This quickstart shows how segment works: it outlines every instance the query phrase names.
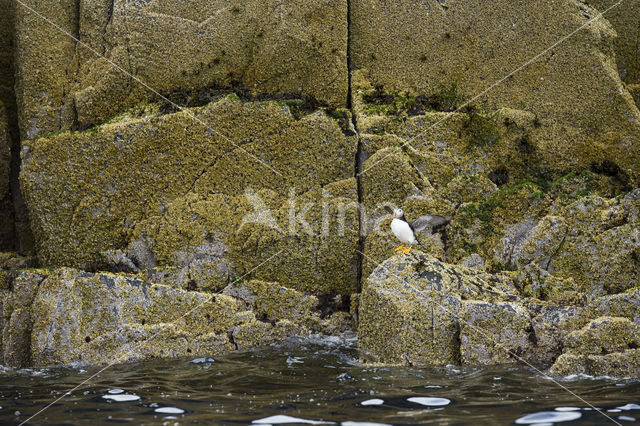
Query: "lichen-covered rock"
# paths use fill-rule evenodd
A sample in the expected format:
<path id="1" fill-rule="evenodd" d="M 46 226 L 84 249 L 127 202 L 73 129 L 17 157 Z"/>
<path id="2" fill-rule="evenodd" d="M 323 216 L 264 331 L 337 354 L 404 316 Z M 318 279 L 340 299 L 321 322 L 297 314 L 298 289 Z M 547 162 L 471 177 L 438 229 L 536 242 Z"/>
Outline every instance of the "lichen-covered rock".
<path id="1" fill-rule="evenodd" d="M 343 0 L 312 0 L 294 4 L 271 1 L 248 1 L 217 4 L 202 0 L 192 0 L 187 2 L 90 0 L 78 3 L 69 1 L 53 6 L 45 1 L 31 1 L 30 6 L 82 41 L 78 43 L 26 8 L 18 6 L 16 22 L 18 89 L 23 138 L 34 138 L 53 131 L 67 130 L 76 125 L 84 127 L 101 122 L 127 107 L 154 96 L 153 90 L 169 96 L 178 104 L 198 102 L 211 86 L 218 87 L 241 86 L 257 94 L 299 93 L 333 105 L 345 105 L 347 96 L 347 2 Z"/>
<path id="2" fill-rule="evenodd" d="M 158 285 L 151 285 L 133 277 L 85 273 L 70 269 L 60 269 L 45 279 L 41 284 L 32 306 L 34 317 L 31 345 L 33 365 L 67 364 L 71 362 L 84 361 L 95 364 L 145 359 L 158 356 L 171 357 L 193 355 L 208 355 L 230 350 L 232 346 L 227 337 L 227 331 L 234 323 L 234 318 L 237 308 L 232 298 L 220 295 L 215 296 L 194 292 L 187 292 Z"/>
<path id="3" fill-rule="evenodd" d="M 76 30 L 78 1 L 66 0 L 55 4 L 40 0 L 28 4 L 28 6 L 55 23 L 63 32 L 22 5 L 15 3 L 15 54 L 16 95 L 21 125 L 20 133 L 22 138 L 30 138 L 66 128 L 70 128 L 69 124 L 73 123 L 75 118 L 73 99 L 66 95 L 69 91 L 72 81 L 69 76 L 77 71 L 77 61 L 74 61 L 76 42 L 63 31 L 73 34 Z M 62 123 L 68 123 L 65 128 Z"/>
<path id="4" fill-rule="evenodd" d="M 640 38 L 640 29 L 638 25 L 638 18 L 640 15 L 640 3 L 632 1 L 628 1 L 618 2 L 614 0 L 590 0 L 589 4 L 596 8 L 601 12 L 607 11 L 604 17 L 611 23 L 617 34 L 617 36 L 614 42 L 617 66 L 621 79 L 627 83 L 640 83 L 640 57 L 638 41 Z"/>
<path id="5" fill-rule="evenodd" d="M 398 255 L 379 265 L 369 277 L 360 299 L 359 314 L 359 346 L 366 358 L 385 363 L 442 365 L 450 363 L 460 363 L 460 315 L 466 300 L 482 300 L 492 303 L 516 299 L 516 291 L 511 281 L 505 277 L 495 276 L 462 267 L 444 264 L 417 251 L 409 255 Z"/>
<path id="6" fill-rule="evenodd" d="M 224 289 L 223 293 L 234 297 L 241 300 L 246 303 L 247 307 L 251 309 L 257 317 L 267 321 L 271 321 L 275 322 L 280 320 L 295 319 L 300 322 L 310 324 L 315 316 L 318 306 L 319 301 L 315 296 L 307 295 L 295 290 L 284 287 L 276 283 L 272 283 L 256 280 L 252 280 L 247 282 L 240 282 L 232 284 Z"/>
<path id="7" fill-rule="evenodd" d="M 640 212 L 640 190 L 637 189 L 615 198 L 606 198 L 596 195 L 600 191 L 609 191 L 609 185 L 603 180 L 585 185 L 585 180 L 566 177 L 545 188 L 532 183 L 503 188 L 480 202 L 463 204 L 457 209 L 448 231 L 450 246 L 447 258 L 457 263 L 474 254 L 479 254 L 491 270 L 513 270 L 525 293 L 542 299 L 563 297 L 567 292 L 596 294 L 615 293 L 635 287 L 640 280 L 638 263 Z"/>
<path id="8" fill-rule="evenodd" d="M 587 322 L 589 317 L 585 308 L 579 305 L 571 305 L 539 304 L 534 301 L 526 301 L 525 305 L 530 312 L 532 328 L 531 332 L 529 336 L 532 343 L 526 356 L 531 360 L 535 362 L 537 360 L 539 364 L 546 367 L 553 363 L 562 353 L 563 343 L 567 334 L 580 328 Z"/>
<path id="9" fill-rule="evenodd" d="M 166 115 L 144 115 L 141 119 L 127 116 L 89 132 L 69 132 L 25 143 L 21 181 L 42 263 L 46 265 L 70 265 L 84 267 L 109 262 L 142 269 L 158 266 L 177 266 L 201 288 L 215 290 L 229 284 L 230 276 L 248 273 L 264 262 L 256 277 L 315 292 L 348 294 L 356 290 L 358 233 L 357 196 L 353 161 L 357 145 L 354 136 L 346 136 L 337 121 L 318 111 L 298 119 L 291 116 L 289 106 L 281 102 L 245 103 L 232 96 L 191 111 L 210 126 L 212 130 L 193 122 L 185 112 Z M 334 276 L 323 276 L 319 271 L 334 271 Z"/>
<path id="10" fill-rule="evenodd" d="M 579 374 L 585 374 L 598 377 L 604 376 L 624 378 L 637 378 L 640 374 L 640 350 L 636 349 L 632 349 L 622 352 L 618 352 L 605 355 L 577 355 L 570 353 L 562 355 L 554 365 L 551 372 L 556 375 L 563 376 Z"/>
<path id="11" fill-rule="evenodd" d="M 25 272 L 14 278 L 7 274 L 3 274 L 4 283 L 0 288 L 1 311 L 0 316 L 1 343 L 0 347 L 3 364 L 21 367 L 26 367 L 32 365 L 30 346 L 31 333 L 34 322 L 38 319 L 38 313 L 32 310 L 32 304 L 40 286 L 45 277 L 41 272 Z"/>
<path id="12" fill-rule="evenodd" d="M 440 147 L 436 141 L 451 140 L 461 125 L 469 121 L 478 139 L 502 147 L 506 139 L 500 138 L 502 122 L 491 123 L 494 109 L 506 107 L 519 111 L 524 127 L 517 125 L 524 134 L 522 152 L 513 159 L 543 159 L 539 164 L 528 163 L 536 169 L 552 169 L 557 175 L 570 167 L 606 160 L 615 161 L 624 169 L 630 169 L 636 179 L 640 174 L 640 149 L 634 142 L 640 135 L 640 113 L 619 77 L 614 58 L 615 31 L 604 18 L 587 24 L 589 19 L 597 16 L 597 11 L 576 0 L 531 3 L 504 0 L 499 3 L 476 0 L 452 3 L 369 0 L 358 0 L 351 3 L 353 93 L 365 90 L 377 116 L 404 109 L 409 117 L 406 136 L 400 135 L 414 148 L 437 159 Z M 461 114 L 448 114 L 472 98 L 476 104 L 484 104 L 474 123 Z M 440 165 L 450 180 L 453 167 L 461 163 L 451 160 Z M 419 114 L 426 109 L 444 111 L 440 114 L 411 119 L 411 115 Z M 390 133 L 379 123 L 370 122 L 364 127 Z M 546 49 L 584 25 L 584 27 L 551 50 Z M 544 52 L 538 60 L 530 61 L 536 54 Z M 463 165 L 468 168 L 475 164 L 467 160 Z M 486 90 L 495 83 L 500 83 L 494 90 Z M 628 19 L 638 21 L 633 13 Z M 513 72 L 507 80 L 499 80 Z M 632 31 L 624 37 L 633 38 Z"/>
<path id="13" fill-rule="evenodd" d="M 535 231 L 536 224 L 542 217 L 549 207 L 550 201 L 536 184 L 528 183 L 505 188 L 478 202 L 467 203 L 460 206 L 449 228 L 449 235 L 451 243 L 450 257 L 454 261 L 458 261 L 471 254 L 475 253 L 479 254 L 490 263 L 489 267 L 494 270 L 512 269 L 517 263 L 528 235 Z"/>
<path id="14" fill-rule="evenodd" d="M 567 336 L 563 353 L 551 367 L 550 372 L 557 375 L 586 374 L 597 376 L 636 377 L 640 374 L 640 354 L 638 350 L 640 343 L 640 326 L 631 322 L 628 318 L 616 317 L 600 317 L 591 321 L 581 329 L 573 332 Z"/>
<path id="15" fill-rule="evenodd" d="M 530 336 L 533 331 L 529 313 L 523 306 L 512 302 L 503 302 L 493 303 L 481 301 L 465 301 L 459 315 L 460 323 L 460 339 L 461 363 L 471 365 L 493 365 L 517 362 L 521 358 L 529 358 L 533 344 Z"/>
<path id="16" fill-rule="evenodd" d="M 628 318 L 618 317 L 599 317 L 588 324 L 580 330 L 570 333 L 565 340 L 565 351 L 583 354 L 605 354 L 613 352 L 621 352 L 628 349 L 635 349 L 640 347 L 640 326 L 631 322 Z"/>
<path id="17" fill-rule="evenodd" d="M 245 349 L 277 342 L 293 336 L 306 336 L 312 333 L 343 333 L 352 327 L 352 318 L 346 311 L 328 312 L 325 316 L 317 298 L 277 284 L 253 280 L 243 283 L 234 283 L 221 294 L 210 294 L 170 287 L 145 280 L 140 275 L 85 272 L 68 268 L 0 273 L 0 362 L 6 365 L 23 367 L 67 364 L 75 362 L 101 364 L 141 360 L 160 357 L 209 356 L 238 349 Z"/>
<path id="18" fill-rule="evenodd" d="M 557 249 L 555 253 L 551 251 L 553 258 L 547 268 L 550 273 L 563 277 L 571 277 L 580 284 L 582 289 L 595 292 L 617 293 L 637 286 L 640 281 L 640 219 L 640 191 L 638 189 L 621 197 L 607 200 L 597 196 L 584 197 L 572 203 L 558 213 L 564 217 L 567 223 L 567 231 L 559 234 L 563 239 L 562 246 Z"/>
<path id="19" fill-rule="evenodd" d="M 14 230 L 14 222 L 13 205 L 10 187 L 10 172 L 11 150 L 11 145 L 6 110 L 0 98 L 0 251 L 13 248 Z"/>
<path id="20" fill-rule="evenodd" d="M 623 317 L 628 318 L 636 324 L 640 325 L 640 286 L 635 287 L 620 293 L 598 297 L 591 300 L 588 307 L 591 316 L 596 317 L 600 316 Z"/>

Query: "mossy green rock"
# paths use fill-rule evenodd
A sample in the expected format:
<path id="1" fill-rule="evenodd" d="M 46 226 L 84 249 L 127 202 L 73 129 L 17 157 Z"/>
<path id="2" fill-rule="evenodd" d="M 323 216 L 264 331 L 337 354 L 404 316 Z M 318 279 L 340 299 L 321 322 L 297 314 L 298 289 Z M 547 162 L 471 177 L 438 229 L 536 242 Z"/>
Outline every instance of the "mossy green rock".
<path id="1" fill-rule="evenodd" d="M 30 348 L 33 323 L 38 320 L 38 313 L 33 311 L 32 306 L 40 285 L 46 276 L 39 272 L 25 272 L 15 278 L 3 273 L 4 285 L 0 286 L 0 298 L 1 304 L 0 321 L 1 339 L 0 352 L 3 364 L 21 367 L 26 367 L 32 365 L 32 361 Z"/>
<path id="2" fill-rule="evenodd" d="M 524 289 L 539 298 L 559 297 L 562 292 L 571 291 L 595 294 L 618 293 L 637 286 L 640 281 L 638 255 L 640 240 L 639 228 L 640 224 L 640 190 L 635 190 L 615 198 L 604 198 L 597 195 L 595 188 L 587 188 L 567 182 L 562 190 L 554 184 L 547 191 L 531 183 L 502 189 L 483 201 L 461 205 L 448 229 L 452 249 L 448 253 L 450 259 L 457 263 L 471 254 L 479 254 L 492 270 L 517 270 L 521 277 L 519 281 L 529 280 L 533 287 Z"/>
<path id="3" fill-rule="evenodd" d="M 433 258 L 416 251 L 413 255 L 396 256 L 380 264 L 369 277 L 360 299 L 359 314 L 359 346 L 366 358 L 383 363 L 402 364 L 443 365 L 451 363 L 460 363 L 460 316 L 466 300 L 481 300 L 492 302 L 515 300 L 516 292 L 512 282 L 506 277 L 493 276 L 463 267 L 444 264 Z"/>
<path id="4" fill-rule="evenodd" d="M 583 354 L 604 354 L 614 352 L 621 352 L 631 348 L 636 348 L 640 347 L 640 325 L 634 323 L 627 318 L 621 317 L 599 317 L 583 327 L 581 330 L 570 333 L 566 338 L 565 343 L 565 351 Z"/>
<path id="5" fill-rule="evenodd" d="M 581 329 L 572 333 L 567 336 L 563 353 L 551 367 L 550 372 L 557 375 L 586 374 L 597 376 L 636 377 L 640 376 L 640 354 L 638 348 L 640 344 L 640 325 L 622 317 L 600 317 L 591 321 Z"/>
<path id="6" fill-rule="evenodd" d="M 351 3 L 353 93 L 370 88 L 387 94 L 430 98 L 440 95 L 440 110 L 450 111 L 470 100 L 482 107 L 481 114 L 505 107 L 524 112 L 533 118 L 539 127 L 533 131 L 534 147 L 551 162 L 557 173 L 562 171 L 562 165 L 588 162 L 590 157 L 602 156 L 633 172 L 636 179 L 640 174 L 640 148 L 634 142 L 640 135 L 640 112 L 619 77 L 614 57 L 615 31 L 604 18 L 587 24 L 589 19 L 597 16 L 597 11 L 576 0 L 530 3 L 505 0 L 490 3 L 479 0 L 452 3 L 400 1 L 391 3 L 381 0 L 356 0 Z M 425 124 L 406 126 L 413 130 L 411 144 L 435 144 L 439 131 L 447 140 L 461 118 L 452 116 L 424 120 Z M 481 134 L 491 136 L 490 127 L 480 126 Z M 391 109 L 412 103 L 395 100 Z M 455 161 L 442 164 L 448 174 Z M 635 12 L 628 19 L 637 23 L 638 16 Z M 482 137 L 487 141 L 496 141 L 494 137 Z M 377 108 L 387 113 L 390 108 Z M 442 120 L 439 126 L 433 124 Z"/>
<path id="7" fill-rule="evenodd" d="M 460 316 L 460 337 L 461 363 L 471 365 L 493 365 L 519 362 L 519 358 L 528 358 L 533 346 L 529 336 L 532 331 L 531 319 L 528 310 L 521 305 L 511 302 L 492 303 L 481 301 L 465 301 Z"/>
<path id="8" fill-rule="evenodd" d="M 316 298 L 279 285 L 255 280 L 231 285 L 221 294 L 188 291 L 155 283 L 131 274 L 91 273 L 68 268 L 0 273 L 0 360 L 5 365 L 20 367 L 58 365 L 80 362 L 95 364 L 117 363 L 155 358 L 207 356 L 279 342 L 289 337 L 329 332 L 341 333 L 348 330 L 350 319 L 347 312 L 334 312 L 321 319 L 322 310 Z"/>
<path id="9" fill-rule="evenodd" d="M 638 41 L 640 38 L 640 29 L 638 25 L 638 19 L 640 16 L 640 3 L 632 1 L 624 1 L 619 3 L 614 0 L 592 0 L 588 3 L 602 12 L 608 10 L 605 17 L 612 25 L 618 35 L 614 43 L 616 56 L 616 60 L 621 79 L 627 83 L 640 83 L 640 58 Z"/>
<path id="10" fill-rule="evenodd" d="M 103 264 L 106 258 L 128 258 L 140 269 L 158 266 L 178 266 L 187 275 L 199 275 L 200 288 L 219 289 L 228 284 L 230 276 L 249 273 L 265 262 L 256 277 L 315 292 L 350 294 L 357 286 L 358 217 L 355 208 L 357 197 L 353 162 L 357 145 L 355 136 L 346 136 L 337 122 L 320 110 L 296 120 L 282 102 L 244 103 L 234 97 L 226 97 L 205 107 L 167 115 L 145 115 L 139 119 L 127 116 L 87 132 L 67 132 L 26 142 L 24 150 L 21 182 L 41 260 L 44 265 L 69 265 L 84 267 Z M 193 121 L 189 114 L 196 114 L 209 128 Z M 324 276 L 319 271 L 335 271 L 333 276 Z"/>
<path id="11" fill-rule="evenodd" d="M 282 286 L 277 283 L 272 283 L 256 280 L 245 282 L 232 283 L 224 289 L 223 293 L 234 297 L 243 301 L 247 307 L 251 309 L 257 317 L 269 321 L 275 322 L 280 320 L 295 319 L 302 323 L 306 323 L 310 325 L 313 321 L 316 313 L 319 301 L 315 296 L 305 294 L 295 290 Z"/>
<path id="12" fill-rule="evenodd" d="M 9 134 L 7 116 L 5 107 L 0 99 L 0 251 L 13 248 L 14 227 L 13 224 L 14 220 L 13 205 L 10 188 L 10 178 L 11 144 Z"/>
<path id="13" fill-rule="evenodd" d="M 241 86 L 257 94 L 299 93 L 335 106 L 345 105 L 347 96 L 347 2 L 343 0 L 311 0 L 294 4 L 255 0 L 217 4 L 202 0 L 185 2 L 155 1 L 114 2 L 110 0 L 93 0 L 81 3 L 68 1 L 54 6 L 44 1 L 35 1 L 28 5 L 83 42 L 79 43 L 24 7 L 17 7 L 16 32 L 17 41 L 16 66 L 19 78 L 18 92 L 23 138 L 34 138 L 53 131 L 68 130 L 75 124 L 83 126 L 99 123 L 128 107 L 154 96 L 152 90 L 173 97 L 178 104 L 196 100 L 210 87 Z"/>

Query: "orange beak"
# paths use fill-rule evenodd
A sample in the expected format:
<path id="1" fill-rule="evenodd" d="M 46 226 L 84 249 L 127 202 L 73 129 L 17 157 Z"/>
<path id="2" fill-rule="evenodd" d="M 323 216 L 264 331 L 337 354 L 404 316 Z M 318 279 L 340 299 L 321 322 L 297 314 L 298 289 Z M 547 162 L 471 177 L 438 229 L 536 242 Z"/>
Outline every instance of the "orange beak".
<path id="1" fill-rule="evenodd" d="M 392 214 L 393 219 L 394 218 L 396 214 L 395 210 Z"/>

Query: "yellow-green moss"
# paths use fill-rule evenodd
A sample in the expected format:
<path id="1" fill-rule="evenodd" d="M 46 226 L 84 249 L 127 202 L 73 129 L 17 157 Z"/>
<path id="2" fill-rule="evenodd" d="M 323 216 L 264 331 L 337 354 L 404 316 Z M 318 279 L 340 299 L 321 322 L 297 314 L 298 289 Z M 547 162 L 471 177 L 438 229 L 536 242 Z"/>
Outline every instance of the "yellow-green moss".
<path id="1" fill-rule="evenodd" d="M 177 252 L 188 252 L 211 239 L 220 240 L 243 258 L 256 247 L 247 245 L 247 233 L 235 240 L 241 219 L 254 209 L 246 200 L 245 189 L 272 191 L 273 205 L 285 210 L 291 187 L 298 194 L 353 177 L 356 137 L 345 135 L 337 122 L 320 111 L 297 120 L 289 114 L 284 114 L 278 102 L 246 103 L 226 97 L 197 111 L 199 119 L 211 126 L 212 131 L 192 120 L 187 112 L 120 121 L 103 126 L 94 134 L 84 132 L 66 133 L 47 139 L 29 141 L 21 180 L 26 202 L 31 214 L 40 257 L 45 265 L 66 264 L 87 267 L 100 262 L 100 253 L 112 249 L 122 249 L 145 234 L 153 238 L 153 248 L 157 261 L 164 265 L 176 265 Z M 347 236 L 332 237 L 323 252 L 341 265 L 330 270 L 350 270 L 343 250 L 333 255 L 337 245 L 352 244 L 357 238 L 357 218 L 349 222 Z M 204 289 L 219 290 L 219 283 L 203 280 Z M 249 270 L 258 264 L 248 259 L 241 259 Z M 252 157 L 261 157 L 268 162 L 266 166 Z M 298 284 L 312 288 L 313 283 L 302 282 Z M 339 278 L 336 285 L 344 286 L 344 278 Z"/>

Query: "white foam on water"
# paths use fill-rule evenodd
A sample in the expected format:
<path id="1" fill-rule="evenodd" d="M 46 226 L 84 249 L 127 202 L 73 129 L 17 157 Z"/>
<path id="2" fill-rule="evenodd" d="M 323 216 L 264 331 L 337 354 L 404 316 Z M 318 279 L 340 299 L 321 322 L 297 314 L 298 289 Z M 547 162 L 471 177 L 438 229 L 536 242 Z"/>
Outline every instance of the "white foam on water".
<path id="1" fill-rule="evenodd" d="M 582 417 L 582 413 L 574 411 L 564 412 L 560 412 L 554 411 L 552 412 L 549 411 L 545 412 L 541 412 L 530 414 L 526 416 L 519 418 L 515 421 L 515 424 L 523 424 L 527 425 L 532 424 L 538 424 L 536 425 L 544 424 L 564 422 L 576 420 Z"/>
<path id="2" fill-rule="evenodd" d="M 640 405 L 633 403 L 629 403 L 631 404 L 625 404 L 627 405 L 617 407 L 618 409 L 627 411 L 630 410 L 640 410 Z"/>
<path id="3" fill-rule="evenodd" d="M 341 426 L 393 426 L 393 425 L 381 423 L 369 422 L 361 422 L 348 421 L 344 422 L 341 422 Z"/>
<path id="4" fill-rule="evenodd" d="M 426 406 L 435 406 L 433 407 L 446 406 L 452 402 L 448 399 L 444 398 L 432 397 L 411 397 L 407 399 L 407 401 L 415 403 Z"/>
<path id="5" fill-rule="evenodd" d="M 141 399 L 140 396 L 135 395 L 131 394 L 117 394 L 113 395 L 103 395 L 102 398 L 116 402 L 128 402 L 137 401 Z"/>
<path id="6" fill-rule="evenodd" d="M 370 399 L 368 400 L 362 401 L 360 404 L 363 406 L 373 406 L 382 405 L 384 402 L 384 400 L 380 399 Z"/>
<path id="7" fill-rule="evenodd" d="M 275 415 L 264 418 L 252 421 L 252 424 L 289 424 L 293 423 L 304 424 L 336 424 L 333 422 L 317 421 L 313 420 L 298 418 L 290 416 L 284 415 Z"/>
<path id="8" fill-rule="evenodd" d="M 618 419 L 620 420 L 634 422 L 637 420 L 633 417 L 627 416 L 618 416 Z"/>
<path id="9" fill-rule="evenodd" d="M 206 363 L 211 363 L 215 362 L 215 359 L 208 357 L 205 357 L 201 358 L 197 358 L 190 361 L 190 362 L 195 364 Z"/>
<path id="10" fill-rule="evenodd" d="M 167 414 L 183 414 L 185 411 L 179 408 L 175 407 L 159 407 L 161 408 L 157 408 L 154 410 L 156 413 Z"/>
<path id="11" fill-rule="evenodd" d="M 612 413 L 619 413 L 623 411 L 620 409 L 610 409 L 608 410 L 607 411 L 607 412 Z"/>
<path id="12" fill-rule="evenodd" d="M 561 412 L 565 412 L 578 411 L 581 409 L 578 407 L 557 407 L 556 406 L 555 411 Z"/>
<path id="13" fill-rule="evenodd" d="M 115 388 L 116 389 L 111 389 L 106 392 L 111 395 L 121 394 L 125 392 L 123 389 Z"/>
<path id="14" fill-rule="evenodd" d="M 290 365 L 295 364 L 304 363 L 303 357 L 298 357 L 288 356 L 286 360 L 286 363 Z"/>

